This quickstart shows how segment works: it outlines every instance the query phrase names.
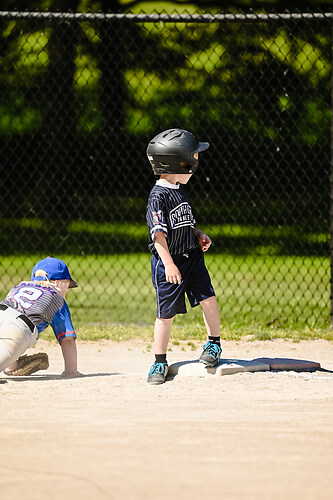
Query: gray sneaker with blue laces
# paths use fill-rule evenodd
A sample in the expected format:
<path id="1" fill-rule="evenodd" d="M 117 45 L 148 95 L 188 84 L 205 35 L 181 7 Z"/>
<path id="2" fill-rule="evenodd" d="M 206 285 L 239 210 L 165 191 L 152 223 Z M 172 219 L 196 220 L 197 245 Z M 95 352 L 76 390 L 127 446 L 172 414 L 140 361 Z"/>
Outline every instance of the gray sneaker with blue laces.
<path id="1" fill-rule="evenodd" d="M 148 374 L 148 377 L 147 382 L 153 385 L 163 384 L 165 381 L 168 371 L 168 367 L 167 363 L 159 363 L 155 362 L 152 366 Z"/>
<path id="2" fill-rule="evenodd" d="M 199 359 L 199 361 L 203 363 L 207 366 L 210 367 L 214 367 L 218 364 L 222 350 L 220 346 L 219 345 L 212 342 L 207 342 L 203 347 L 203 351 Z"/>

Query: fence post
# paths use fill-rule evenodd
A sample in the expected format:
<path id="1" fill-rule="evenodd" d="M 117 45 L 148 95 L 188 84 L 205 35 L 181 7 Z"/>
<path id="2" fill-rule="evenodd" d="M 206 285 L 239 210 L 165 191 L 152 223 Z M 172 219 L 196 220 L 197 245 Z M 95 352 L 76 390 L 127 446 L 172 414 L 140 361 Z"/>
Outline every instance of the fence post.
<path id="1" fill-rule="evenodd" d="M 333 23 L 332 21 L 331 32 L 331 43 L 332 47 L 331 52 L 331 135 L 330 139 L 331 144 L 330 159 L 330 308 L 331 324 L 331 328 L 333 328 Z"/>

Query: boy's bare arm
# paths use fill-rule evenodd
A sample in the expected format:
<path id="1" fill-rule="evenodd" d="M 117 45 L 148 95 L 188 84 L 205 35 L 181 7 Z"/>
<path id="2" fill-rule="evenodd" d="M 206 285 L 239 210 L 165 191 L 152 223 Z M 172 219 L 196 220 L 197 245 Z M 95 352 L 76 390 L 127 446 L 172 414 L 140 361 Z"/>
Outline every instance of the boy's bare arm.
<path id="1" fill-rule="evenodd" d="M 208 250 L 212 243 L 212 242 L 208 235 L 198 228 L 194 228 L 194 233 L 199 242 L 201 248 L 203 252 L 204 252 Z"/>
<path id="2" fill-rule="evenodd" d="M 64 364 L 65 368 L 64 372 L 62 374 L 63 377 L 78 377 L 83 376 L 77 369 L 77 352 L 75 339 L 71 337 L 65 337 L 61 342 L 61 347 L 64 360 Z"/>
<path id="3" fill-rule="evenodd" d="M 166 280 L 171 283 L 180 284 L 182 279 L 180 272 L 178 268 L 175 264 L 169 251 L 167 242 L 163 232 L 157 232 L 155 235 L 155 247 L 164 265 L 165 269 Z"/>

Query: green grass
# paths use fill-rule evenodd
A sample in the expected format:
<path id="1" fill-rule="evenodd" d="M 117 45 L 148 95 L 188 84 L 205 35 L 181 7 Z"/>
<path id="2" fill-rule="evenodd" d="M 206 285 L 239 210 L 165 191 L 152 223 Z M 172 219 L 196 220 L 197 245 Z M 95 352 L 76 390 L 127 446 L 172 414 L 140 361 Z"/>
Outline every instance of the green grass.
<path id="1" fill-rule="evenodd" d="M 290 338 L 296 341 L 313 338 L 333 339 L 330 327 L 329 270 L 329 259 L 324 257 L 274 256 L 239 256 L 212 254 L 206 253 L 206 261 L 219 302 L 223 338 L 233 340 L 242 338 L 264 340 L 276 338 Z M 69 291 L 67 297 L 75 326 L 82 340 L 106 338 L 114 340 L 126 340 L 137 336 L 151 342 L 155 315 L 155 293 L 151 282 L 150 267 L 150 256 L 146 254 L 124 254 L 120 255 L 77 256 L 71 255 L 57 255 L 66 261 L 74 278 L 79 282 L 80 288 Z M 43 255 L 2 256 L 0 263 L 0 296 L 4 297 L 8 289 L 22 279 L 28 279 L 33 266 Z M 192 309 L 188 306 L 188 314 L 176 316 L 171 340 L 205 340 L 205 332 L 200 307 Z M 52 337 L 52 331 L 44 333 L 44 338 Z"/>
<path id="2" fill-rule="evenodd" d="M 297 343 L 303 340 L 309 340 L 320 339 L 329 341 L 333 341 L 333 333 L 331 329 L 300 328 L 286 329 L 269 328 L 250 326 L 252 327 L 228 328 L 221 328 L 221 339 L 229 341 L 236 341 L 245 340 L 249 342 L 257 341 L 270 341 L 276 339 L 290 340 Z M 107 326 L 91 324 L 84 324 L 78 323 L 76 329 L 79 340 L 84 341 L 110 340 L 118 342 L 126 341 L 134 339 L 139 339 L 143 341 L 148 345 L 153 344 L 153 325 L 147 325 L 143 326 L 131 324 L 125 325 L 113 325 Z M 202 342 L 206 341 L 206 336 L 205 331 L 202 325 L 190 325 L 181 327 L 174 324 L 172 331 L 169 346 L 178 345 L 185 342 L 188 347 L 192 349 L 196 346 L 193 342 Z M 51 327 L 41 334 L 43 339 L 56 342 Z"/>
<path id="3" fill-rule="evenodd" d="M 102 222 L 81 220 L 63 221 L 54 221 L 54 228 L 49 221 L 33 218 L 8 219 L 0 218 L 0 230 L 1 250 L 4 255 L 11 255 L 13 247 L 13 240 L 19 232 L 21 237 L 25 242 L 25 250 L 27 254 L 46 253 L 51 247 L 53 252 L 60 253 L 66 253 L 70 255 L 102 253 L 109 255 L 136 253 L 147 248 L 147 225 L 143 222 L 118 221 L 110 222 Z M 233 255 L 305 255 L 328 256 L 330 236 L 329 232 L 319 228 L 317 232 L 310 232 L 297 225 L 265 225 L 264 227 L 252 224 L 211 224 L 207 226 L 203 225 L 199 226 L 209 234 L 213 241 L 210 253 L 218 254 L 222 253 Z M 128 211 L 137 204 L 141 208 L 140 200 L 134 199 L 116 200 L 121 210 L 123 218 L 129 217 Z M 61 236 L 54 237 L 60 230 Z M 137 217 L 141 221 L 142 217 Z"/>

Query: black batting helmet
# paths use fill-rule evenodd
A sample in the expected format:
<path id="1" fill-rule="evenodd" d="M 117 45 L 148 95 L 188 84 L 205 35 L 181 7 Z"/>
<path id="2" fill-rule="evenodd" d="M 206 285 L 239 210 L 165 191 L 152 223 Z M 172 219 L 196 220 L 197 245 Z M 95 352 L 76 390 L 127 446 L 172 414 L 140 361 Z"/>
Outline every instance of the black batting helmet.
<path id="1" fill-rule="evenodd" d="M 183 174 L 194 173 L 197 169 L 199 164 L 198 153 L 206 150 L 209 146 L 209 142 L 199 142 L 193 134 L 183 129 L 176 128 L 163 131 L 154 137 L 149 143 L 147 149 L 147 155 L 155 175 L 180 173 Z"/>

